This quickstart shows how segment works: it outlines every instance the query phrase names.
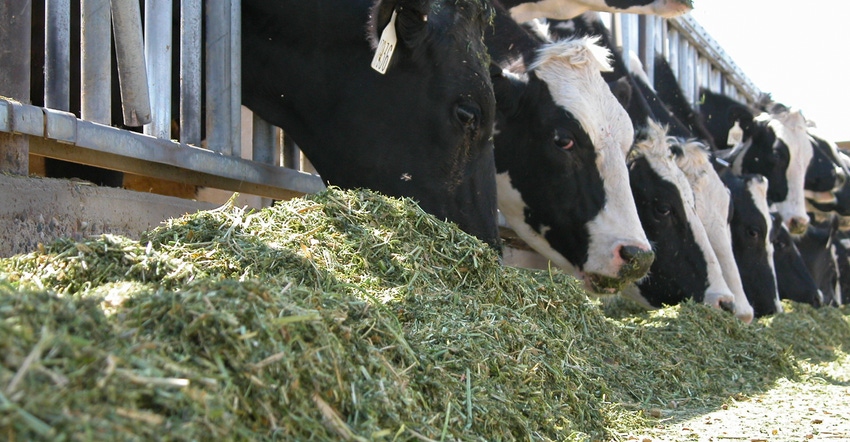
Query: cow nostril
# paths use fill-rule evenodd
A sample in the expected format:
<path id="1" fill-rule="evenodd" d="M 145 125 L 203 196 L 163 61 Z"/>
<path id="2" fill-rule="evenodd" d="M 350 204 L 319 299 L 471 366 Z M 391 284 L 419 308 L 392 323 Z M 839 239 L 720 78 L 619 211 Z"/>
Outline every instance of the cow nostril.
<path id="1" fill-rule="evenodd" d="M 655 253 L 650 249 L 646 250 L 634 245 L 625 245 L 620 247 L 618 253 L 625 263 L 621 272 L 621 274 L 639 278 L 646 274 L 655 259 Z"/>
<path id="2" fill-rule="evenodd" d="M 719 304 L 720 308 L 725 311 L 732 313 L 734 313 L 735 307 L 734 309 L 734 302 L 728 301 L 720 301 Z"/>
<path id="3" fill-rule="evenodd" d="M 791 234 L 799 235 L 805 233 L 808 225 L 808 220 L 804 221 L 799 218 L 795 217 L 790 220 L 789 230 Z"/>

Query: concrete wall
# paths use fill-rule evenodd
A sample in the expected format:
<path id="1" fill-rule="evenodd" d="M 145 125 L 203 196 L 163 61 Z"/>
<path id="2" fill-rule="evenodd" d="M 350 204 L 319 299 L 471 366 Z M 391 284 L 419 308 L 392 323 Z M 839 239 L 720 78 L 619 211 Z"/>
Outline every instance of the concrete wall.
<path id="1" fill-rule="evenodd" d="M 35 250 L 39 243 L 47 243 L 61 237 L 80 238 L 105 233 L 119 234 L 132 238 L 139 238 L 142 232 L 154 227 L 166 219 L 181 216 L 186 213 L 215 208 L 215 204 L 113 188 L 99 187 L 85 183 L 67 180 L 0 175 L 0 258 Z"/>

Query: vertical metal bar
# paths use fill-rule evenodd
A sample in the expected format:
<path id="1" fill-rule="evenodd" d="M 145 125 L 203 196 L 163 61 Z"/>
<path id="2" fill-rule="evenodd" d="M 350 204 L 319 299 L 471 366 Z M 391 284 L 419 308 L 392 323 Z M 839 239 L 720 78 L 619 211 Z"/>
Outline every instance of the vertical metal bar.
<path id="1" fill-rule="evenodd" d="M 231 123 L 233 127 L 241 127 L 241 0 L 230 0 L 231 13 L 230 14 L 230 31 L 231 43 L 230 52 L 231 72 L 230 77 L 231 83 L 230 87 L 231 95 Z M 239 137 L 238 131 L 232 131 L 231 140 L 232 155 L 238 157 L 242 155 L 241 137 Z"/>
<path id="2" fill-rule="evenodd" d="M 300 150 L 292 138 L 285 133 L 284 132 L 283 139 L 283 148 L 282 146 L 284 161 L 284 167 L 285 167 L 297 170 L 301 170 L 300 154 Z"/>
<path id="3" fill-rule="evenodd" d="M 181 0 L 180 13 L 181 30 L 180 45 L 180 142 L 201 146 L 201 67 L 202 16 L 203 12 L 201 0 Z"/>
<path id="4" fill-rule="evenodd" d="M 127 126 L 137 127 L 149 123 L 151 119 L 151 110 L 149 90 L 144 58 L 144 50 L 140 8 L 138 0 L 111 0 L 112 6 L 112 17 L 116 50 L 116 57 L 118 68 L 124 121 Z"/>
<path id="5" fill-rule="evenodd" d="M 0 1 L 0 51 L 0 95 L 16 99 L 25 103 L 30 103 L 31 67 L 30 63 L 31 45 L 32 3 L 28 0 L 14 2 Z M 0 132 L 0 172 L 22 175 L 27 175 L 29 171 L 29 144 L 28 137 Z"/>
<path id="6" fill-rule="evenodd" d="M 700 81 L 698 73 L 699 61 L 699 53 L 694 45 L 689 46 L 690 64 L 692 71 L 692 86 L 690 90 L 690 93 L 687 97 L 688 101 L 692 106 L 698 98 Z"/>
<path id="7" fill-rule="evenodd" d="M 612 38 L 615 46 L 621 49 L 621 52 L 623 52 L 623 31 L 622 14 L 618 13 L 612 13 L 612 24 L 611 26 Z"/>
<path id="8" fill-rule="evenodd" d="M 660 28 L 660 43 L 661 53 L 663 57 L 669 61 L 670 55 L 670 40 L 668 24 L 666 19 L 659 18 Z"/>
<path id="9" fill-rule="evenodd" d="M 206 39 L 205 43 L 206 65 L 206 127 L 208 147 L 212 150 L 230 156 L 232 152 L 231 144 L 233 127 L 232 122 L 232 111 L 230 104 L 232 97 L 230 75 L 231 71 L 230 52 L 231 43 L 230 32 L 230 0 L 207 0 L 206 5 Z"/>
<path id="10" fill-rule="evenodd" d="M 275 137 L 275 127 L 270 124 L 257 115 L 253 113 L 252 132 L 252 157 L 253 161 L 268 164 L 277 165 L 275 154 L 275 146 L 276 142 Z"/>
<path id="11" fill-rule="evenodd" d="M 148 76 L 151 106 L 151 123 L 144 125 L 144 133 L 162 139 L 171 139 L 171 82 L 172 40 L 172 0 L 145 0 L 145 25 L 144 29 L 145 43 L 145 60 Z"/>
<path id="12" fill-rule="evenodd" d="M 688 98 L 691 94 L 691 90 L 692 80 L 690 76 L 688 51 L 689 43 L 685 38 L 679 38 L 678 59 L 678 75 L 677 77 L 684 96 Z"/>
<path id="13" fill-rule="evenodd" d="M 66 111 L 70 109 L 70 0 L 46 0 L 45 7 L 45 80 L 44 103 L 45 107 Z"/>
<path id="14" fill-rule="evenodd" d="M 656 30 L 654 17 L 645 15 L 640 15 L 638 19 L 638 30 L 639 34 L 638 41 L 638 54 L 651 85 L 654 80 L 654 67 L 655 45 L 655 38 Z"/>
<path id="15" fill-rule="evenodd" d="M 111 52 L 110 48 L 111 40 L 111 13 L 109 0 L 81 0 L 81 119 L 104 124 L 109 124 L 111 120 Z"/>
<path id="16" fill-rule="evenodd" d="M 668 35 L 668 48 L 669 52 L 668 59 L 670 66 L 677 78 L 679 78 L 679 47 L 680 35 L 675 29 L 671 29 Z"/>
<path id="17" fill-rule="evenodd" d="M 252 121 L 252 161 L 278 166 L 280 157 L 280 134 L 279 129 L 273 126 L 255 114 L 250 113 Z M 265 207 L 269 206 L 273 204 L 273 200 L 268 198 L 260 198 L 260 204 Z"/>

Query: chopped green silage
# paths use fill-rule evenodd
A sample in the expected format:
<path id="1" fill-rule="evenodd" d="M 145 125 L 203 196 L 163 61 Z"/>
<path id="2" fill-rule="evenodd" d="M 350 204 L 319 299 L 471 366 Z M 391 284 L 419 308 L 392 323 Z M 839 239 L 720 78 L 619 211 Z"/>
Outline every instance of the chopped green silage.
<path id="1" fill-rule="evenodd" d="M 11 440 L 407 440 L 610 440 L 651 423 L 644 410 L 681 404 L 718 405 L 728 396 L 766 390 L 777 379 L 799 376 L 803 369 L 798 359 L 827 361 L 845 354 L 850 340 L 847 310 L 786 306 L 791 312 L 748 326 L 721 312 L 692 303 L 645 313 L 618 299 L 604 303 L 587 297 L 573 278 L 564 274 L 500 267 L 497 255 L 479 241 L 421 211 L 414 203 L 368 192 L 331 190 L 255 212 L 228 207 L 171 220 L 139 241 L 113 236 L 53 243 L 38 252 L 0 260 L 0 438 Z M 814 352 L 808 344 L 829 339 Z"/>

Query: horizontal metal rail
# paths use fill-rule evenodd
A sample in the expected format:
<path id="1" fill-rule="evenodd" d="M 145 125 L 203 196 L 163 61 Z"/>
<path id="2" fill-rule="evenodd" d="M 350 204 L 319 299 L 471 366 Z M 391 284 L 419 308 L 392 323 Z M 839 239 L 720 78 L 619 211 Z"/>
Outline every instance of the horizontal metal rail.
<path id="1" fill-rule="evenodd" d="M 291 169 L 251 161 L 176 142 L 78 119 L 70 113 L 28 105 L 0 98 L 0 132 L 30 136 L 30 153 L 66 160 L 195 185 L 205 186 L 277 199 L 286 199 L 323 190 L 325 186 L 319 177 Z"/>

